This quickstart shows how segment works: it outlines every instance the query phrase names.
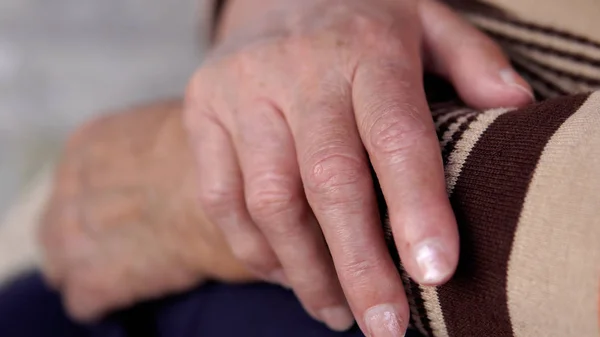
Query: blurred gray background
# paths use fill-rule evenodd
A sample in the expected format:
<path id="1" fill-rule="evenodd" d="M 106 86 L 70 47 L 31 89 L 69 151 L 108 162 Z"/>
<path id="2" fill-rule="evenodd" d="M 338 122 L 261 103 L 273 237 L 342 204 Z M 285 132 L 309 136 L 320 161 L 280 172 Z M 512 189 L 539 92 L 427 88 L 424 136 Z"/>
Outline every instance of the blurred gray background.
<path id="1" fill-rule="evenodd" d="M 23 187 L 43 163 L 55 156 L 68 132 L 91 116 L 117 108 L 167 97 L 180 96 L 187 80 L 201 60 L 202 52 L 198 37 L 197 8 L 196 0 L 0 0 L 0 216 Z"/>

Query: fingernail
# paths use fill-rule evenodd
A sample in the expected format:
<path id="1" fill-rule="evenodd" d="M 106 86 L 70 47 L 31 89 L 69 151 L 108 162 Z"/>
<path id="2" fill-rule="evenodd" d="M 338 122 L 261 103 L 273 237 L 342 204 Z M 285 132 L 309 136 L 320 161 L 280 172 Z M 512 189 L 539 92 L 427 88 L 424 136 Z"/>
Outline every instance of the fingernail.
<path id="1" fill-rule="evenodd" d="M 287 278 L 283 269 L 279 269 L 275 271 L 274 271 L 270 274 L 269 279 L 272 282 L 280 285 L 284 287 L 289 289 L 290 288 L 289 284 L 289 280 Z"/>
<path id="2" fill-rule="evenodd" d="M 535 101 L 535 97 L 528 83 L 518 74 L 513 70 L 513 69 L 510 68 L 501 70 L 499 75 L 502 81 L 509 86 L 514 88 L 528 95 L 531 101 Z"/>
<path id="3" fill-rule="evenodd" d="M 415 258 L 421 273 L 421 278 L 420 282 L 426 284 L 439 284 L 448 278 L 452 272 L 453 269 L 445 255 L 446 251 L 438 240 L 432 239 L 423 242 L 415 247 Z"/>
<path id="4" fill-rule="evenodd" d="M 354 324 L 354 318 L 350 310 L 345 306 L 337 306 L 323 309 L 319 312 L 319 316 L 324 323 L 332 330 L 342 332 L 347 330 L 351 328 Z"/>
<path id="5" fill-rule="evenodd" d="M 401 337 L 405 336 L 406 328 L 397 311 L 394 305 L 388 304 L 383 304 L 372 307 L 365 312 L 365 323 L 368 329 L 369 337 Z"/>

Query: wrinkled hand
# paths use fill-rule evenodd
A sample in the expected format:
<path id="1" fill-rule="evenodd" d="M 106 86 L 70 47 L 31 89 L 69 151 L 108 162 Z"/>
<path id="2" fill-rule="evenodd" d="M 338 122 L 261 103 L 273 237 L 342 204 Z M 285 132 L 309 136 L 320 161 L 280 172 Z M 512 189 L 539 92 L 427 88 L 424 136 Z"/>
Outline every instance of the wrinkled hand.
<path id="1" fill-rule="evenodd" d="M 449 279 L 457 266 L 459 243 L 455 220 L 447 198 L 439 147 L 423 90 L 422 76 L 425 68 L 450 80 L 467 103 L 477 108 L 524 104 L 532 100 L 529 86 L 513 71 L 497 45 L 441 4 L 430 0 L 304 0 L 231 0 L 217 46 L 193 78 L 188 88 L 185 121 L 198 163 L 200 203 L 208 218 L 222 230 L 235 255 L 262 279 L 291 286 L 311 315 L 339 331 L 349 328 L 355 318 L 369 336 L 402 336 L 410 316 L 402 283 L 384 243 L 369 166 L 370 159 L 388 203 L 392 230 L 404 267 L 415 280 L 426 285 L 438 285 Z"/>
<path id="2" fill-rule="evenodd" d="M 53 191 L 39 232 L 45 258 L 43 269 L 50 283 L 62 291 L 68 311 L 76 318 L 83 320 L 95 319 L 112 310 L 123 308 L 136 302 L 187 289 L 207 279 L 218 279 L 228 281 L 246 281 L 254 279 L 235 259 L 218 230 L 206 220 L 196 205 L 196 180 L 192 156 L 181 123 L 181 108 L 178 102 L 141 109 L 103 118 L 80 129 L 70 140 L 58 169 Z"/>

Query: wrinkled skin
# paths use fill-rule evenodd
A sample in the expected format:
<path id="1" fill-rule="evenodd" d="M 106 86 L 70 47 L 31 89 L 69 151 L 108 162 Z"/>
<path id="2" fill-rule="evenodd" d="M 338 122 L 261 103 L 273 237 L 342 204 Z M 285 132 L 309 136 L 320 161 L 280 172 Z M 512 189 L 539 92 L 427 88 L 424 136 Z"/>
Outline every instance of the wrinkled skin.
<path id="1" fill-rule="evenodd" d="M 235 255 L 259 277 L 291 287 L 311 315 L 336 330 L 345 330 L 356 320 L 366 334 L 398 335 L 407 327 L 408 308 L 402 283 L 384 244 L 369 165 L 375 169 L 388 205 L 392 230 L 404 266 L 413 279 L 424 285 L 441 285 L 453 275 L 459 257 L 459 242 L 455 219 L 447 197 L 439 146 L 423 90 L 422 73 L 426 69 L 450 79 L 465 102 L 477 108 L 525 104 L 531 101 L 530 87 L 513 71 L 498 46 L 442 4 L 431 0 L 251 0 L 232 0 L 216 44 L 205 63 L 193 77 L 187 92 L 185 123 L 198 164 L 200 205 L 209 219 L 222 230 Z M 373 331 L 384 325 L 394 326 L 399 331 Z M 394 324 L 380 321 L 387 316 Z M 215 158 L 210 163 L 202 158 Z"/>
<path id="2" fill-rule="evenodd" d="M 447 8 L 431 0 L 306 0 L 232 0 L 213 50 L 189 82 L 183 111 L 172 105 L 141 110 L 96 121 L 78 131 L 67 146 L 41 232 L 47 258 L 45 268 L 50 281 L 63 291 L 72 315 L 87 320 L 138 301 L 185 289 L 211 277 L 227 281 L 267 280 L 292 288 L 310 315 L 336 330 L 346 330 L 356 320 L 367 335 L 403 334 L 408 321 L 408 306 L 402 283 L 383 240 L 369 166 L 369 160 L 377 174 L 389 207 L 392 229 L 405 268 L 419 284 L 440 285 L 450 278 L 457 264 L 459 248 L 456 224 L 447 198 L 438 143 L 423 91 L 422 74 L 426 69 L 450 80 L 466 103 L 479 108 L 525 104 L 531 101 L 530 87 L 512 71 L 499 47 Z"/>
<path id="3" fill-rule="evenodd" d="M 87 124 L 71 137 L 58 168 L 53 192 L 40 228 L 40 238 L 45 254 L 44 270 L 50 283 L 62 290 L 68 310 L 74 317 L 84 320 L 97 318 L 111 309 L 121 308 L 138 301 L 188 289 L 210 278 L 234 282 L 256 279 L 233 257 L 219 230 L 209 223 L 198 209 L 195 188 L 197 182 L 191 153 L 181 123 L 181 106 L 177 101 L 143 108 L 109 116 Z"/>

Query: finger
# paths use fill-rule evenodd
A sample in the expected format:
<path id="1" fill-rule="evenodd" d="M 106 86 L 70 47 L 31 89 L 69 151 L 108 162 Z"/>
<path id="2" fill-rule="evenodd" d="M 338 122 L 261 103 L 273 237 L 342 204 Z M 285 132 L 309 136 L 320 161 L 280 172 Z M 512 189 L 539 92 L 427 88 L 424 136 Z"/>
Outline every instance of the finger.
<path id="1" fill-rule="evenodd" d="M 230 137 L 222 125 L 215 119 L 207 116 L 211 113 L 201 113 L 196 111 L 187 113 L 186 127 L 189 131 L 191 143 L 198 166 L 199 196 L 201 206 L 208 219 L 221 229 L 234 255 L 260 277 L 266 280 L 282 284 L 288 283 L 281 274 L 277 279 L 273 279 L 273 275 L 268 275 L 270 271 L 281 269 L 280 264 L 264 236 L 252 221 L 248 213 L 244 197 L 242 176 Z"/>
<path id="2" fill-rule="evenodd" d="M 244 176 L 247 206 L 253 219 L 266 236 L 282 264 L 290 284 L 308 312 L 334 330 L 343 331 L 349 329 L 355 321 L 347 305 L 322 234 L 305 198 L 300 177 L 293 140 L 284 118 L 279 110 L 268 102 L 261 102 L 247 107 L 247 111 L 238 118 L 238 138 L 236 144 Z M 283 271 L 273 271 L 273 273 L 283 273 Z"/>
<path id="3" fill-rule="evenodd" d="M 519 75 L 515 72 L 499 46 L 488 37 L 459 16 L 444 4 L 433 0 L 420 1 L 420 14 L 423 27 L 426 54 L 430 70 L 444 76 L 453 83 L 463 100 L 468 104 L 476 108 L 489 108 L 503 106 L 520 106 L 533 102 L 534 98 L 530 85 Z"/>
<path id="4" fill-rule="evenodd" d="M 40 224 L 38 235 L 38 242 L 42 251 L 42 261 L 41 268 L 45 279 L 47 283 L 56 288 L 61 287 L 65 279 L 71 257 L 69 251 L 72 246 L 73 237 L 81 237 L 80 228 L 80 220 L 77 213 L 73 205 L 66 205 L 52 198 L 47 206 Z"/>
<path id="5" fill-rule="evenodd" d="M 130 282 L 123 282 L 125 278 L 120 264 L 116 266 L 98 266 L 98 261 L 92 261 L 96 263 L 95 267 L 92 263 L 81 264 L 71 270 L 64 287 L 62 291 L 65 307 L 71 317 L 77 321 L 86 322 L 97 320 L 109 310 L 118 308 L 122 308 L 133 304 L 134 300 Z M 102 273 L 98 274 L 97 270 L 102 270 Z M 113 280 L 113 282 L 105 282 L 106 280 Z M 116 280 L 121 282 L 114 282 Z"/>
<path id="6" fill-rule="evenodd" d="M 357 321 L 363 330 L 373 336 L 379 336 L 387 326 L 389 336 L 403 335 L 409 318 L 407 303 L 401 280 L 386 247 L 378 213 L 369 166 L 356 127 L 352 112 L 350 87 L 348 83 L 330 80 L 329 84 L 313 85 L 314 95 L 322 95 L 320 99 L 296 102 L 290 117 L 303 181 L 308 200 L 320 224 L 330 250 L 340 282 Z"/>
<path id="7" fill-rule="evenodd" d="M 90 251 L 80 253 L 71 261 L 63 291 L 69 311 L 73 316 L 80 320 L 89 320 L 97 318 L 110 311 L 127 307 L 137 301 L 159 297 L 170 293 L 188 289 L 203 280 L 202 276 L 188 269 L 182 267 L 177 255 L 172 252 L 161 247 L 158 237 L 154 231 L 148 231 L 132 228 L 126 228 L 112 233 L 105 233 L 102 238 L 93 242 L 85 242 L 91 247 Z M 144 227 L 152 227 L 152 223 L 144 223 Z M 89 221 L 97 221 L 101 219 L 91 217 Z M 163 271 L 157 274 L 156 270 Z"/>
<path id="8" fill-rule="evenodd" d="M 447 197 L 439 146 L 422 88 L 421 73 L 418 68 L 418 57 L 415 53 L 401 58 L 405 60 L 413 60 L 417 66 L 406 66 L 406 61 L 401 64 L 374 59 L 359 66 L 355 75 L 353 97 L 358 128 L 380 182 L 388 206 L 393 234 L 404 266 L 411 276 L 421 284 L 436 285 L 445 282 L 454 272 L 458 259 L 458 236 L 455 219 Z"/>
<path id="9" fill-rule="evenodd" d="M 42 251 L 42 262 L 41 267 L 46 281 L 54 287 L 60 286 L 64 277 L 67 263 L 65 255 L 65 251 L 71 238 L 80 234 L 81 225 L 76 206 L 82 192 L 82 183 L 81 178 L 83 170 L 83 166 L 77 151 L 79 134 L 70 137 L 68 148 L 65 152 L 72 151 L 76 155 L 68 154 L 64 155 L 61 163 L 52 177 L 52 191 L 48 202 L 45 206 L 37 233 L 37 241 Z"/>

